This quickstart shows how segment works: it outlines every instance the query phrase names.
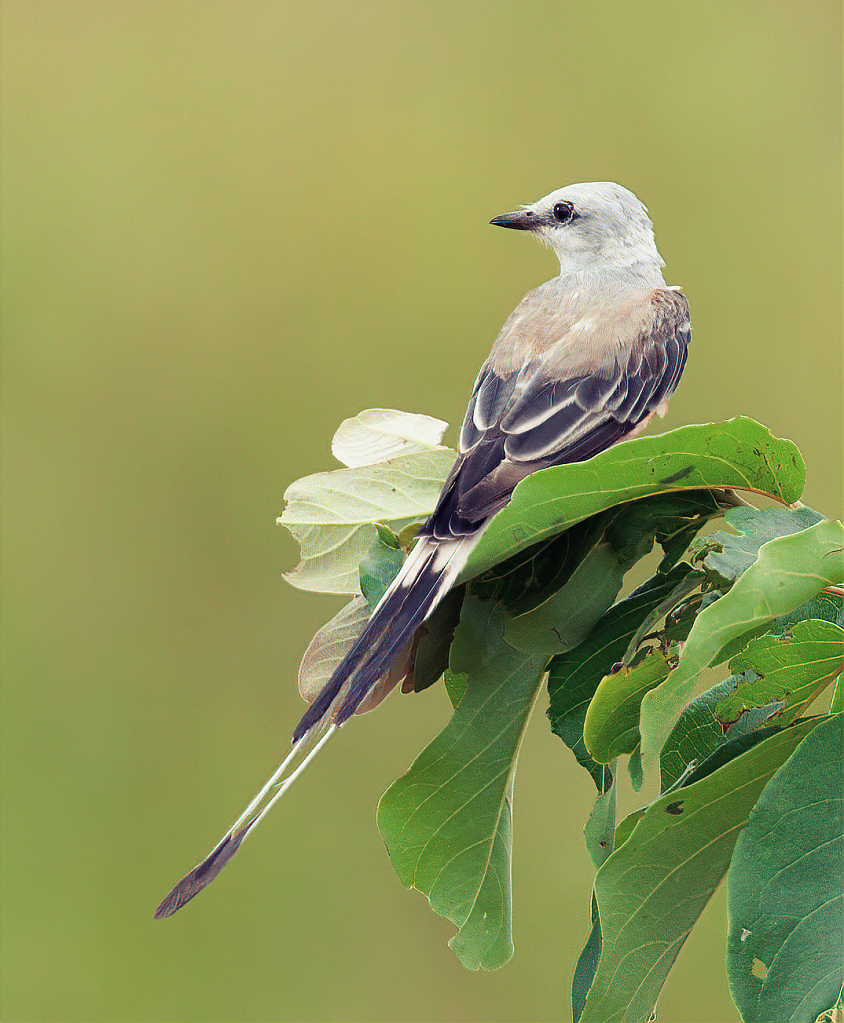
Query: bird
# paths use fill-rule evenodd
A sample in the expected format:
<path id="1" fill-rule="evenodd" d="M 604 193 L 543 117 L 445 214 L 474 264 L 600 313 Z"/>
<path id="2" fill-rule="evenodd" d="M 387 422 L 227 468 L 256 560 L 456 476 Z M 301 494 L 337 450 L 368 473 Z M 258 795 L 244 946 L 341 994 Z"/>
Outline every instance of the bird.
<path id="1" fill-rule="evenodd" d="M 586 182 L 559 188 L 533 203 L 491 219 L 490 225 L 529 233 L 553 250 L 560 263 L 560 274 L 528 293 L 506 320 L 476 378 L 460 432 L 456 458 L 434 508 L 398 574 L 375 607 L 365 628 L 296 725 L 290 754 L 211 853 L 174 887 L 155 912 L 156 919 L 173 914 L 215 878 L 248 834 L 339 727 L 351 717 L 408 648 L 408 643 L 454 584 L 493 516 L 508 503 L 517 483 L 546 467 L 584 461 L 643 430 L 655 415 L 663 416 L 685 366 L 691 330 L 688 301 L 678 287 L 666 285 L 648 210 L 631 191 L 613 182 Z M 306 756 L 284 777 L 296 757 L 310 746 Z M 274 785 L 277 790 L 261 808 Z"/>

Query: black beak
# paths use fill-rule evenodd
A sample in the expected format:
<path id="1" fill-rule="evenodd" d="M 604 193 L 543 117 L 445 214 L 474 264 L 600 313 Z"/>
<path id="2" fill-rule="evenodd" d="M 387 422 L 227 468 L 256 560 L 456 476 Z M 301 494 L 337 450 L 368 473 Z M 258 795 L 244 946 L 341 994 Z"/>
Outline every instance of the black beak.
<path id="1" fill-rule="evenodd" d="M 532 210 L 527 209 L 512 212 L 501 215 L 494 218 L 490 221 L 491 225 L 520 230 L 536 230 L 539 226 L 539 219 Z"/>

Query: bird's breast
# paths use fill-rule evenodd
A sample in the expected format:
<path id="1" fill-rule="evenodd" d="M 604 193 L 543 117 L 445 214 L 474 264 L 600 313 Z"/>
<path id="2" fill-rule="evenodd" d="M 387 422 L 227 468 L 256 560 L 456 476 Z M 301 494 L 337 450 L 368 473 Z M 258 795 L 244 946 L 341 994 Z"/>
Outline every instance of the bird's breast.
<path id="1" fill-rule="evenodd" d="M 545 365 L 561 376 L 595 372 L 611 363 L 643 333 L 654 315 L 650 289 L 606 289 L 603 293 L 594 288 L 578 288 L 567 290 L 546 286 L 529 294 L 504 325 L 490 355 L 490 364 L 496 373 L 505 377 L 527 366 Z"/>

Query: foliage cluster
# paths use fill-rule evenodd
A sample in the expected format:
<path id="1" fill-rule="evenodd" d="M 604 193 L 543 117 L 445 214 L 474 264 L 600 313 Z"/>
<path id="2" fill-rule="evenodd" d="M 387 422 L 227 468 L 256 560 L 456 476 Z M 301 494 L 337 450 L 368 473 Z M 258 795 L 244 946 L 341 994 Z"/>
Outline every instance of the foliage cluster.
<path id="1" fill-rule="evenodd" d="M 842 1003 L 842 712 L 844 536 L 842 526 L 799 504 L 805 472 L 798 449 L 747 418 L 624 442 L 587 462 L 545 470 L 523 480 L 477 546 L 457 586 L 426 624 L 408 669 L 404 687 L 421 689 L 443 679 L 454 709 L 451 720 L 380 800 L 378 823 L 400 882 L 425 894 L 432 908 L 458 927 L 449 945 L 466 968 L 497 969 L 511 957 L 511 803 L 519 749 L 531 714 L 547 683 L 550 727 L 593 778 L 598 796 L 583 835 L 597 871 L 590 900 L 591 930 L 573 975 L 572 1014 L 579 1023 L 650 1020 L 672 964 L 714 889 L 727 876 L 729 911 L 726 968 L 733 998 L 746 1022 L 813 1021 Z M 445 423 L 371 409 L 341 427 L 334 451 L 350 468 L 307 478 L 291 486 L 282 518 L 301 544 L 303 559 L 290 581 L 305 588 L 354 593 L 352 601 L 312 642 L 299 675 L 303 694 L 314 694 L 354 640 L 412 544 L 414 526 L 432 507 L 454 454 L 438 445 Z M 659 772 L 660 796 L 617 822 L 618 758 L 624 756 L 636 792 L 646 772 Z M 621 598 L 625 574 L 657 545 L 663 556 L 648 580 Z M 752 491 L 777 504 L 757 509 L 736 493 Z M 702 528 L 721 515 L 727 528 L 699 536 Z M 828 713 L 815 701 L 832 688 Z M 727 675 L 714 684 L 710 668 Z"/>

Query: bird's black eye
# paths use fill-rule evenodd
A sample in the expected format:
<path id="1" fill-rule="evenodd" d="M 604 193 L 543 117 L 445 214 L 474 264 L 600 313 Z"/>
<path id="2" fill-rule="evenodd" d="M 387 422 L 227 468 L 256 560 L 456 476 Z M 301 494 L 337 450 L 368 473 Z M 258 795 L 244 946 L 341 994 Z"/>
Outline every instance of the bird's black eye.
<path id="1" fill-rule="evenodd" d="M 552 212 L 556 221 L 562 224 L 567 223 L 573 219 L 574 215 L 574 209 L 572 204 L 568 202 L 560 202 L 554 205 Z"/>

